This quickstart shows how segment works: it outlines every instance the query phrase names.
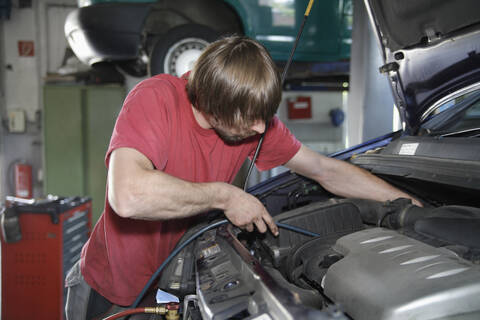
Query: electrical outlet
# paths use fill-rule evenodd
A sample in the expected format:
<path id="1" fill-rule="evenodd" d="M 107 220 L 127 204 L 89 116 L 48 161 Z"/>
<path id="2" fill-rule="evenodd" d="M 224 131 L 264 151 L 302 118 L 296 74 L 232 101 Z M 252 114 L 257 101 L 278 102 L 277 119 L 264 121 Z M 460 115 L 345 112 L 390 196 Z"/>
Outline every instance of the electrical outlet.
<path id="1" fill-rule="evenodd" d="M 21 133 L 25 132 L 25 126 L 26 122 L 25 117 L 25 112 L 22 110 L 9 110 L 8 113 L 8 124 L 9 132 L 14 133 Z"/>

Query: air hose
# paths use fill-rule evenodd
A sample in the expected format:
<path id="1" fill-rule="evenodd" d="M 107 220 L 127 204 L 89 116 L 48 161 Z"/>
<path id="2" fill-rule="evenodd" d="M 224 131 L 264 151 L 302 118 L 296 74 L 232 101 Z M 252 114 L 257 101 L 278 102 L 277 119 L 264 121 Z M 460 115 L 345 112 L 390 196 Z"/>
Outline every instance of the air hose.
<path id="1" fill-rule="evenodd" d="M 304 229 L 299 227 L 294 226 L 278 222 L 277 221 L 276 225 L 281 228 L 285 229 L 299 233 L 309 236 L 313 237 L 317 237 L 321 235 Z"/>
<path id="2" fill-rule="evenodd" d="M 163 306 L 151 307 L 143 307 L 125 310 L 109 316 L 102 320 L 113 320 L 121 318 L 130 315 L 143 313 L 148 314 L 155 314 L 164 315 L 167 320 L 179 320 L 179 303 L 169 303 Z"/>
<path id="3" fill-rule="evenodd" d="M 133 308 L 135 309 L 130 309 L 114 314 L 103 319 L 104 320 L 112 320 L 117 319 L 130 315 L 142 313 L 148 313 L 144 310 L 148 308 Z"/>
<path id="4" fill-rule="evenodd" d="M 145 294 L 150 287 L 169 262 L 182 250 L 189 244 L 205 232 L 212 229 L 220 226 L 229 222 L 227 219 L 223 219 L 205 227 L 201 229 L 195 233 L 185 241 L 182 243 L 168 256 L 151 277 L 140 293 L 137 298 L 131 306 L 131 308 L 137 308 L 138 305 L 143 298 Z M 297 227 L 289 225 L 282 223 L 276 223 L 281 228 L 296 232 L 301 233 L 305 235 L 314 237 L 320 235 L 307 230 Z"/>
<path id="5" fill-rule="evenodd" d="M 184 242 L 175 249 L 164 261 L 156 271 L 151 277 L 140 293 L 137 298 L 131 306 L 131 308 L 136 308 L 148 289 L 152 284 L 167 264 L 182 250 L 189 244 L 194 240 L 205 232 L 209 230 L 217 227 L 228 222 L 227 218 L 219 221 L 205 227 L 200 230 L 194 234 Z"/>

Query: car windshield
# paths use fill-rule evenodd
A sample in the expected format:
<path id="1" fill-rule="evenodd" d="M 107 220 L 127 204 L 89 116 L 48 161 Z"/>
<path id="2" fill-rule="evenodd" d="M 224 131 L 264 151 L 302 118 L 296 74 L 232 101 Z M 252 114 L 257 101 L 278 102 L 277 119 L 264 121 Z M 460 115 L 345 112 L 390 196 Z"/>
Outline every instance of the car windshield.
<path id="1" fill-rule="evenodd" d="M 421 131 L 425 134 L 433 136 L 466 136 L 475 137 L 480 136 L 480 89 L 475 90 L 455 97 L 438 106 L 428 117 L 426 121 L 423 123 Z"/>

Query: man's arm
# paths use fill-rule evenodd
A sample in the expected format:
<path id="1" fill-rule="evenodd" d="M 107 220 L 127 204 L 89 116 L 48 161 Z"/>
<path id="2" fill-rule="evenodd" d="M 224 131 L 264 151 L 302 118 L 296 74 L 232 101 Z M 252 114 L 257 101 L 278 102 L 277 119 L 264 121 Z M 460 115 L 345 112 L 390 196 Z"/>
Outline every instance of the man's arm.
<path id="1" fill-rule="evenodd" d="M 253 196 L 234 186 L 222 182 L 200 183 L 193 183 L 174 177 L 159 170 L 155 170 L 150 160 L 137 150 L 129 148 L 120 148 L 114 150 L 110 156 L 108 178 L 108 199 L 111 206 L 118 215 L 127 218 L 154 220 L 160 220 L 187 217 L 215 209 L 223 210 L 226 216 L 234 225 L 252 231 L 254 223 L 260 232 L 265 232 L 268 226 L 274 235 L 278 233 L 277 226 L 260 201 Z"/>
<path id="2" fill-rule="evenodd" d="M 345 197 L 351 197 L 376 200 L 381 201 L 393 200 L 399 198 L 407 198 L 412 199 L 413 203 L 417 205 L 422 206 L 420 202 L 416 199 L 389 184 L 383 180 L 371 174 L 367 171 L 343 161 L 326 157 L 302 145 L 300 149 L 294 157 L 285 164 L 286 167 L 300 174 L 315 180 L 323 186 L 327 190 L 335 194 Z"/>

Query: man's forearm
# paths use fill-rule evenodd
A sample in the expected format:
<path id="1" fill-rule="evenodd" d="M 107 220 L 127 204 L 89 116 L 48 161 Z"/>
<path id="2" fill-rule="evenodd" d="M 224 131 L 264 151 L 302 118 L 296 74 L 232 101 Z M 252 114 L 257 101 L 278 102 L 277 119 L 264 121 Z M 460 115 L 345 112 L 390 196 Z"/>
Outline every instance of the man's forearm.
<path id="1" fill-rule="evenodd" d="M 382 201 L 391 200 L 398 198 L 409 198 L 416 202 L 417 200 L 412 198 L 411 196 L 387 183 L 383 180 L 371 174 L 367 171 L 343 161 L 337 161 L 330 163 L 329 169 L 320 181 L 323 187 L 335 194 L 346 197 L 352 197 Z"/>
<path id="2" fill-rule="evenodd" d="M 143 169 L 142 172 L 137 172 L 134 179 L 126 183 L 110 184 L 109 195 L 109 201 L 114 209 L 120 216 L 132 218 L 153 220 L 179 218 L 191 216 L 203 212 L 214 209 L 221 209 L 226 197 L 225 190 L 229 185 L 220 186 L 221 183 L 193 183 L 179 179 L 157 170 L 147 170 Z"/>
<path id="3" fill-rule="evenodd" d="M 258 199 L 239 188 L 223 182 L 195 183 L 180 179 L 155 169 L 149 159 L 135 149 L 127 148 L 120 148 L 113 151 L 110 157 L 108 177 L 108 201 L 118 215 L 127 218 L 153 220 L 173 219 L 187 217 L 214 209 L 223 210 L 226 217 L 235 225 L 252 232 L 255 226 L 261 232 L 266 232 L 268 227 L 273 234 L 278 234 L 278 229 L 272 218 Z"/>
<path id="4" fill-rule="evenodd" d="M 340 196 L 370 199 L 380 201 L 393 200 L 400 197 L 409 198 L 417 205 L 422 205 L 417 200 L 367 171 L 343 161 L 323 156 L 304 146 L 302 146 L 298 153 L 285 165 L 294 171 L 317 181 L 327 190 Z"/>
<path id="5" fill-rule="evenodd" d="M 117 214 L 123 217 L 142 219 L 166 219 L 186 217 L 213 209 L 222 209 L 228 199 L 228 189 L 234 187 L 224 183 L 193 183 L 174 177 L 159 170 L 155 170 L 150 160 L 136 150 L 128 148 L 121 148 L 113 151 L 110 157 L 108 176 L 108 198 L 110 204 Z"/>

